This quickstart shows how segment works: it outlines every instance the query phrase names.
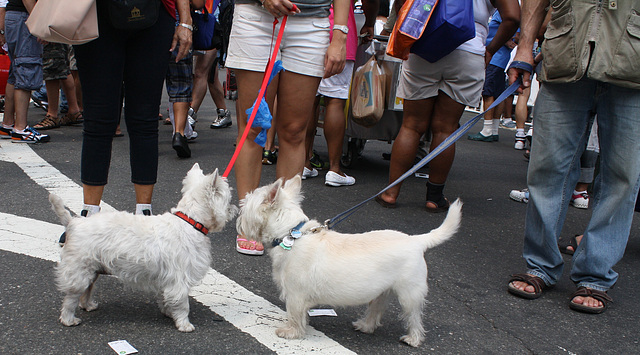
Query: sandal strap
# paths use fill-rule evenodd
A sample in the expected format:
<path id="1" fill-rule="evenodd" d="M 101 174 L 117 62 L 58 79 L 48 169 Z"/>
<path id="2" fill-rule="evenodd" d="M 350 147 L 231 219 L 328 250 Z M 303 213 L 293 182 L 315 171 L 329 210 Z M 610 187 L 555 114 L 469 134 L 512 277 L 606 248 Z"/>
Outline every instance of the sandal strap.
<path id="1" fill-rule="evenodd" d="M 542 292 L 547 286 L 543 279 L 539 277 L 531 275 L 524 273 L 516 274 L 511 275 L 509 282 L 510 283 L 514 281 L 519 281 L 524 282 L 530 285 L 534 288 L 536 294 Z"/>
<path id="2" fill-rule="evenodd" d="M 606 292 L 607 291 L 602 291 L 581 286 L 572 294 L 571 299 L 573 299 L 578 296 L 583 297 L 591 297 L 601 302 L 605 305 L 614 301 Z"/>
<path id="3" fill-rule="evenodd" d="M 43 127 L 53 127 L 58 125 L 58 124 L 57 120 L 59 119 L 48 114 L 46 114 L 44 118 L 38 123 L 33 126 L 37 129 Z"/>

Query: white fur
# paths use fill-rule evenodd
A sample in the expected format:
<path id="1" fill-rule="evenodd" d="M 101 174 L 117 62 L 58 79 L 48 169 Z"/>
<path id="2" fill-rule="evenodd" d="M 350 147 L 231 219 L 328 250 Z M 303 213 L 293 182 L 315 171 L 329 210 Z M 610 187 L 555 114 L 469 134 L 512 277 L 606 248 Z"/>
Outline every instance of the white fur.
<path id="1" fill-rule="evenodd" d="M 427 292 L 427 268 L 424 256 L 426 250 L 447 240 L 455 234 L 461 221 L 461 201 L 457 200 L 452 204 L 445 220 L 441 226 L 426 234 L 411 236 L 392 230 L 382 230 L 359 234 L 342 234 L 329 229 L 311 230 L 321 225 L 316 221 L 308 219 L 301 208 L 301 178 L 297 176 L 285 183 L 281 180 L 251 192 L 241 203 L 241 212 L 236 224 L 239 234 L 249 237 L 261 236 L 265 246 L 271 246 L 274 239 L 283 238 L 290 230 L 303 221 L 309 221 L 300 229 L 304 234 L 289 251 L 278 246 L 268 251 L 272 259 L 273 278 L 280 290 L 280 297 L 286 303 L 287 323 L 276 331 L 277 336 L 290 339 L 303 337 L 306 329 L 308 309 L 319 304 L 346 306 L 370 304 L 363 318 L 353 323 L 356 329 L 370 334 L 379 326 L 388 300 L 392 293 L 396 295 L 403 310 L 402 317 L 407 322 L 408 334 L 401 337 L 401 341 L 416 347 L 423 341 L 425 332 L 422 323 L 422 312 Z"/>
<path id="2" fill-rule="evenodd" d="M 175 209 L 161 215 L 144 216 L 123 212 L 101 212 L 88 217 L 73 218 L 65 208 L 61 199 L 51 193 L 49 198 L 52 208 L 66 227 L 66 242 L 61 253 L 61 259 L 56 269 L 56 279 L 59 290 L 65 294 L 60 319 L 65 326 L 78 325 L 81 320 L 74 315 L 78 305 L 89 312 L 98 306 L 93 297 L 94 285 L 99 273 L 105 273 L 116 276 L 130 287 L 156 294 L 161 312 L 173 319 L 179 331 L 189 332 L 195 329 L 188 319 L 189 307 L 188 295 L 190 288 L 199 283 L 204 277 L 210 266 L 211 259 L 209 238 L 189 224 L 171 213 L 181 211 L 213 232 L 220 231 L 235 214 L 237 207 L 230 205 L 231 193 L 228 183 L 215 172 L 205 176 L 196 162 L 183 181 L 182 198 Z"/>

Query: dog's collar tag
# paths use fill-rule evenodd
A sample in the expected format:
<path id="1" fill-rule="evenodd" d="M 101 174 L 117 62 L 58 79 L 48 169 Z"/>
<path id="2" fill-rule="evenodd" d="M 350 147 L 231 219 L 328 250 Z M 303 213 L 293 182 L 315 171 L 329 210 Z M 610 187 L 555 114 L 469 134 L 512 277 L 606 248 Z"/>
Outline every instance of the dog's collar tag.
<path id="1" fill-rule="evenodd" d="M 281 247 L 286 250 L 291 250 L 291 248 L 294 244 L 295 240 L 299 238 L 303 235 L 301 231 L 300 230 L 304 225 L 307 221 L 302 221 L 304 222 L 301 222 L 295 227 L 290 230 L 289 234 L 282 239 L 277 245 Z M 278 240 L 277 240 L 273 242 L 275 245 Z"/>

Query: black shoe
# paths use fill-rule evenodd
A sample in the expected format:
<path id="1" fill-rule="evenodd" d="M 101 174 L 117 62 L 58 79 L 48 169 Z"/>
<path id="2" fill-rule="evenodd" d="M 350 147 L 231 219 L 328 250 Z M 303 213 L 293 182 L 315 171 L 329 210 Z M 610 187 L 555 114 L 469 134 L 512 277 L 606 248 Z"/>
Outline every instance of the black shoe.
<path id="1" fill-rule="evenodd" d="M 176 132 L 173 137 L 172 144 L 173 149 L 176 150 L 178 157 L 183 158 L 187 158 L 191 157 L 191 152 L 189 147 L 188 146 L 187 139 L 181 134 L 177 132 Z"/>
<path id="2" fill-rule="evenodd" d="M 151 211 L 149 209 L 145 209 L 143 210 L 142 211 L 143 215 L 146 216 L 151 216 Z"/>

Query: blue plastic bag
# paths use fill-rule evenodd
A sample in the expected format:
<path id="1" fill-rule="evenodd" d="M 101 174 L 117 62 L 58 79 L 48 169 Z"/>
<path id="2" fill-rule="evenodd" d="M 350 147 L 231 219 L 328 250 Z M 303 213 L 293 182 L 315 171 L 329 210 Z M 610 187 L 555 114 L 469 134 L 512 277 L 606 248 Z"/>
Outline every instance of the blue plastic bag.
<path id="1" fill-rule="evenodd" d="M 475 37 L 475 26 L 472 0 L 440 0 L 437 4 L 422 35 L 411 47 L 410 52 L 418 55 L 428 61 L 432 63 L 437 61 L 450 53 L 463 43 Z"/>
<path id="2" fill-rule="evenodd" d="M 251 127 L 260 127 L 263 129 L 261 131 L 254 140 L 254 142 L 263 147 L 265 147 L 267 136 L 267 131 L 271 126 L 272 116 L 269 109 L 268 105 L 263 97 L 258 107 L 258 110 Z M 267 85 L 271 82 L 274 77 L 282 70 L 284 69 L 280 60 L 279 60 L 274 63 L 272 72 Z M 253 106 L 246 110 L 248 117 L 249 118 L 256 105 L 256 101 Z"/>

